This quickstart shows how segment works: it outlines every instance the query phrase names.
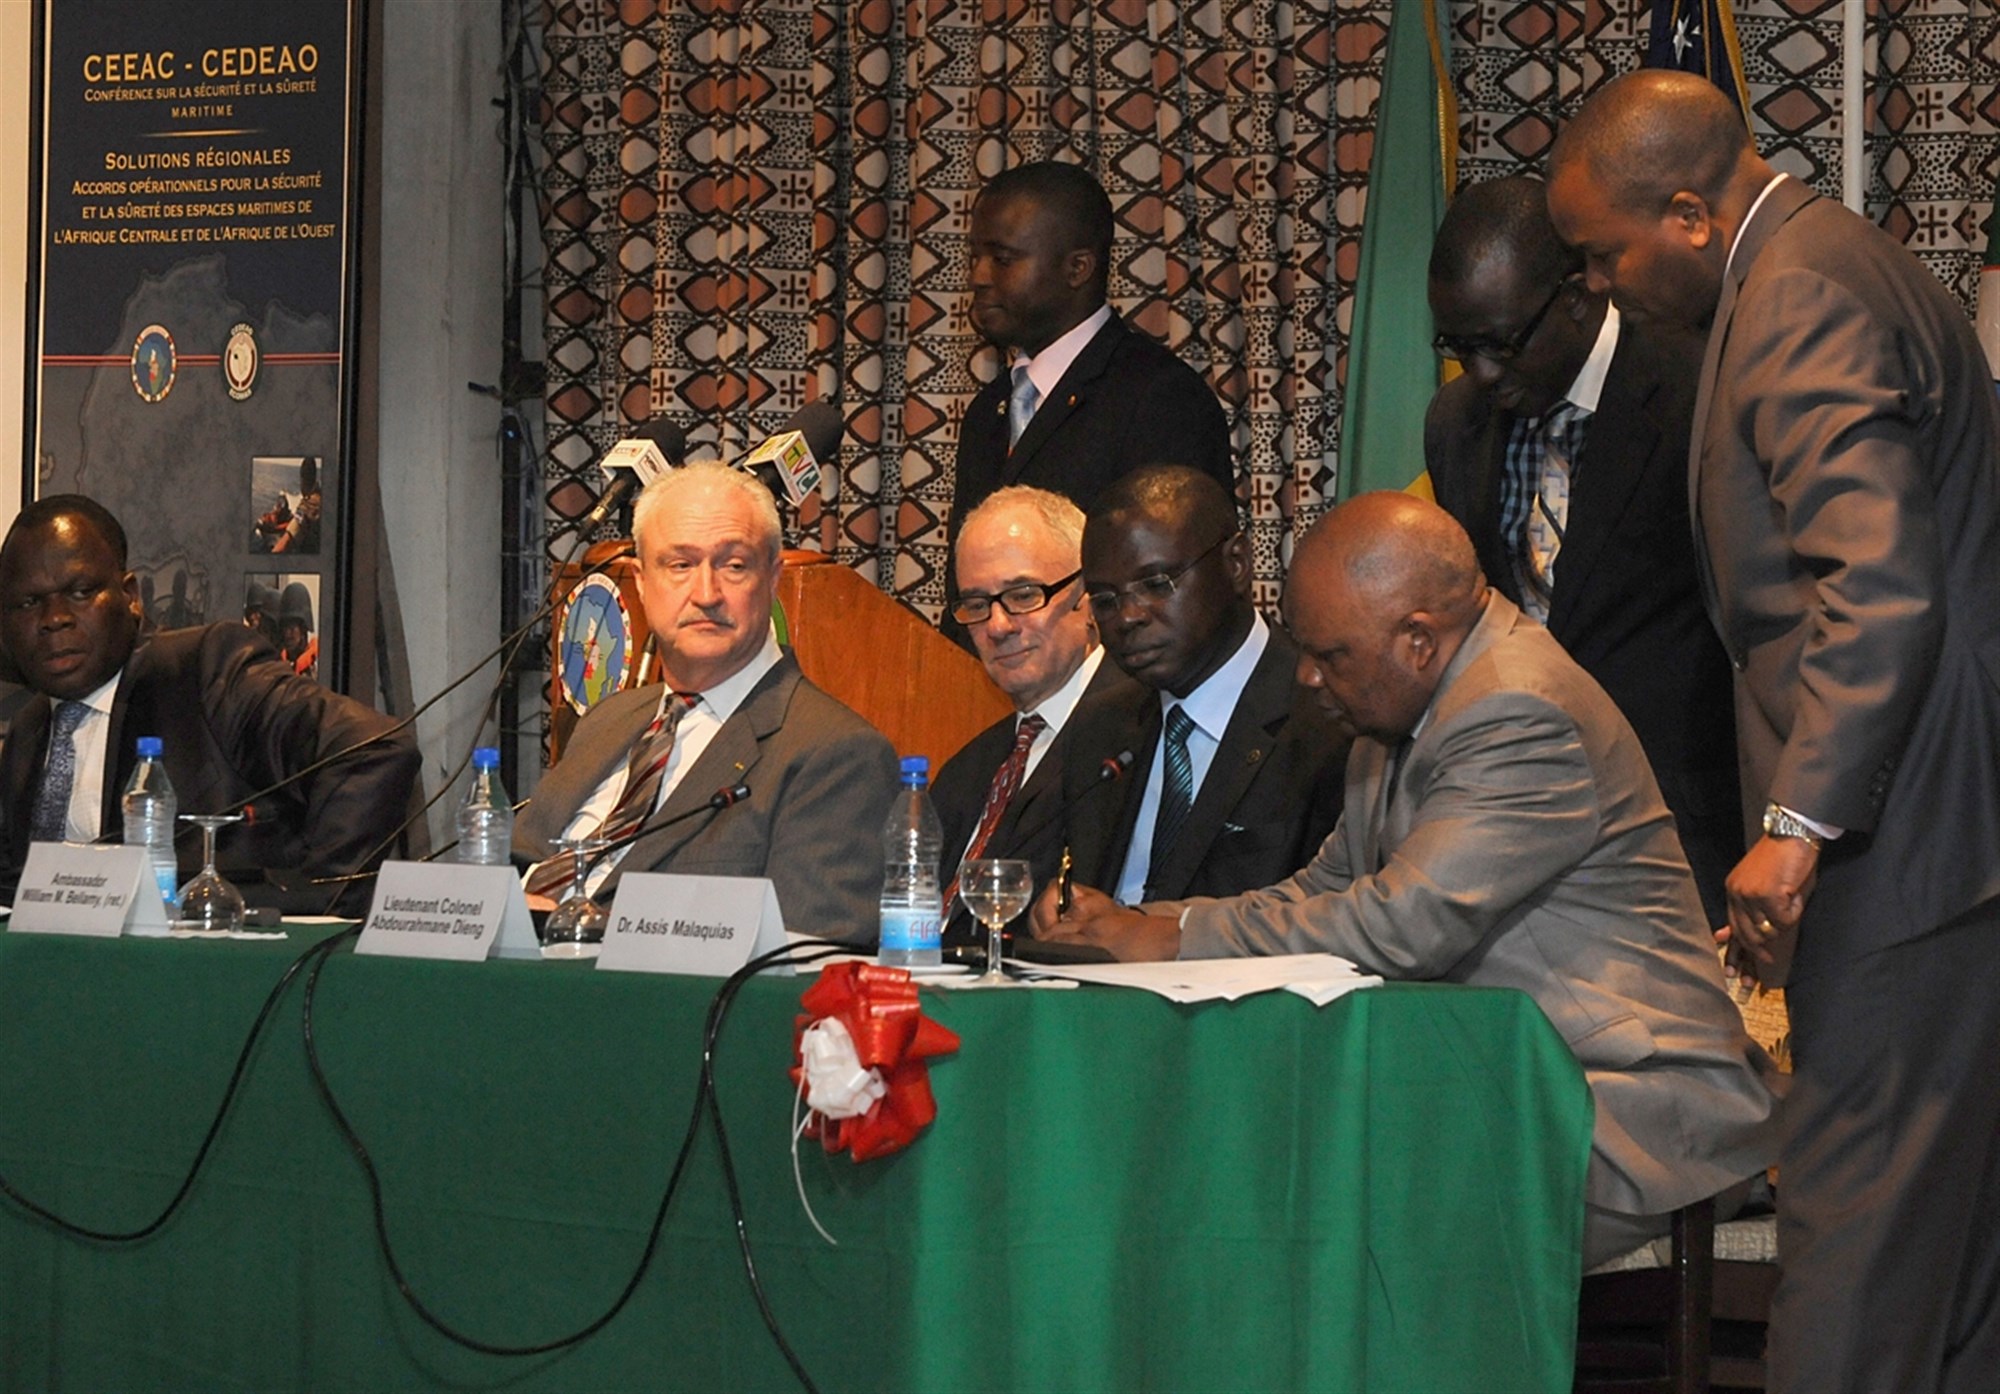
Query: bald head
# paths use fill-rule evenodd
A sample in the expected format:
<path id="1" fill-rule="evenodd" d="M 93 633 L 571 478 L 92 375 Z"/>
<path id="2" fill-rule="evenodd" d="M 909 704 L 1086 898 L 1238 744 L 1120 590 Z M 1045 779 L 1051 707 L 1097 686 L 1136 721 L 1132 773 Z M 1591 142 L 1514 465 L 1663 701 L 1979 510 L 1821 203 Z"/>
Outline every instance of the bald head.
<path id="1" fill-rule="evenodd" d="M 1548 161 L 1551 181 L 1578 166 L 1617 208 L 1646 214 L 1664 211 L 1675 193 L 1687 189 L 1716 204 L 1746 160 L 1758 160 L 1744 118 L 1719 88 L 1700 75 L 1644 68 L 1614 80 L 1598 90 L 1559 134 Z"/>
<path id="2" fill-rule="evenodd" d="M 1408 734 L 1422 717 L 1451 659 L 1482 613 L 1487 593 L 1470 540 L 1456 521 L 1435 505 L 1406 494 L 1387 491 L 1360 495 L 1330 512 L 1299 542 L 1283 602 L 1289 627 L 1305 652 L 1298 674 L 1300 683 L 1317 691 L 1323 707 L 1359 734 L 1390 742 Z"/>
<path id="3" fill-rule="evenodd" d="M 1730 248 L 1753 202 L 1775 172 L 1757 155 L 1741 116 L 1714 85 L 1690 74 L 1647 70 L 1620 77 L 1594 95 L 1560 134 L 1551 155 L 1548 201 L 1551 218 L 1564 239 L 1583 253 L 1586 285 L 1594 292 L 1609 291 L 1620 311 L 1637 321 L 1657 320 L 1699 329 L 1712 321 Z"/>

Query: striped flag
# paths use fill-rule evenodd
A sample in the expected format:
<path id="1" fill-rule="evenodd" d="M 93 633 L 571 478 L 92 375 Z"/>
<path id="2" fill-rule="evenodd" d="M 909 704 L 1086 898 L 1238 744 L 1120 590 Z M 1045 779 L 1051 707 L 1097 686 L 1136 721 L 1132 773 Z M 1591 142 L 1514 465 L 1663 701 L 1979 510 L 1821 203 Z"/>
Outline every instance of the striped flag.
<path id="1" fill-rule="evenodd" d="M 1748 120 L 1749 100 L 1730 0 L 1652 0 L 1651 21 L 1645 66 L 1690 72 L 1709 78 L 1728 95 Z"/>
<path id="2" fill-rule="evenodd" d="M 1993 207 L 1985 224 L 1986 244 L 1983 268 L 1979 285 L 1976 320 L 1978 336 L 1986 355 L 1996 388 L 2000 391 L 2000 190 L 1996 190 Z"/>

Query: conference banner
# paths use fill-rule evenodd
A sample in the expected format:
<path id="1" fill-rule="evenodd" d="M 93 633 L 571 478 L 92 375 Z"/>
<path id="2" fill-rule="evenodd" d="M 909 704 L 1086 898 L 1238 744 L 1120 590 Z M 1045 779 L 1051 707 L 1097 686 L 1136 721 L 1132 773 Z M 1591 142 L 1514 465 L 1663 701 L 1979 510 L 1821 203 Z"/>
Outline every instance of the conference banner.
<path id="1" fill-rule="evenodd" d="M 146 612 L 162 627 L 230 620 L 261 628 L 297 670 L 331 682 L 341 676 L 350 524 L 361 0 L 207 0 L 192 6 L 113 0 L 41 0 L 38 10 L 36 229 L 31 276 L 31 394 L 24 499 L 77 491 L 94 497 L 123 521 Z"/>

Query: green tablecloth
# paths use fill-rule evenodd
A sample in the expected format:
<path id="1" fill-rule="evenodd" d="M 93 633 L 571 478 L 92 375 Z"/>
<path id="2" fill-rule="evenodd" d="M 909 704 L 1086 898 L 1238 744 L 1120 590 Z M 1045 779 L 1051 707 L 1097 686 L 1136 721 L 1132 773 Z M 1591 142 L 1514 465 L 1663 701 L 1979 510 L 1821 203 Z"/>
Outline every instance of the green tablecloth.
<path id="1" fill-rule="evenodd" d="M 928 1011 L 964 1036 L 963 1050 L 932 1068 L 941 1117 L 908 1153 L 858 1166 L 803 1144 L 805 1188 L 839 1248 L 814 1237 L 795 1197 L 787 1141 L 792 1095 L 783 1076 L 801 979 L 750 983 L 722 1038 L 718 1077 L 761 1275 L 793 1347 L 826 1393 L 872 1390 L 1559 1390 L 1568 1388 L 1590 1106 L 1578 1069 L 1530 1000 L 1511 991 L 1389 986 L 1318 1008 L 1286 993 L 1190 1008 L 1115 989 L 925 994 Z M 163 1233 L 141 1246 L 102 1248 L 62 1237 L 0 1204 L 0 1386 L 10 1390 L 758 1390 L 796 1387 L 756 1317 L 739 1264 L 711 1137 L 700 1143 L 654 1267 L 618 1321 L 578 1349 L 533 1360 L 474 1355 L 437 1337 L 402 1305 L 376 1249 L 364 1184 L 313 1093 L 303 1064 L 295 983 L 191 1202 Z M 489 1342 L 526 1343 L 563 1333 L 604 1308 L 634 1264 L 693 1099 L 700 1017 L 716 983 L 536 963 L 436 964 L 341 953 L 326 967 L 316 1014 L 321 1053 L 341 1099 L 383 1170 L 389 1223 L 408 1277 L 439 1315 Z M 115 1229 L 150 1219 L 193 1153 L 257 1003 L 306 938 L 280 945 L 50 938 L 0 934 L 0 1174 L 75 1221 Z"/>

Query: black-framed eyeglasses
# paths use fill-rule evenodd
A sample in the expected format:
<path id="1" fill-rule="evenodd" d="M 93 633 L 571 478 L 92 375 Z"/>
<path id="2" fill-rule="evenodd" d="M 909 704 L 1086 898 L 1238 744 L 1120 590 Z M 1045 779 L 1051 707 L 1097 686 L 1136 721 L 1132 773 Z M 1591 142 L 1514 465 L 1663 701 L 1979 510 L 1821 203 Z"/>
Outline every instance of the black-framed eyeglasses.
<path id="1" fill-rule="evenodd" d="M 1147 608 L 1162 605 L 1176 593 L 1179 580 L 1224 545 L 1240 534 L 1233 529 L 1193 558 L 1170 570 L 1140 578 L 1121 587 L 1101 587 L 1088 590 L 1087 597 L 1094 614 L 1101 619 L 1115 615 L 1129 597 Z"/>
<path id="2" fill-rule="evenodd" d="M 1079 569 L 1062 578 L 1046 585 L 1028 582 L 1010 586 L 993 596 L 977 593 L 961 595 L 952 609 L 953 618 L 962 625 L 970 626 L 985 623 L 996 606 L 1011 616 L 1024 616 L 1045 609 L 1060 592 L 1079 579 L 1083 572 Z"/>
<path id="3" fill-rule="evenodd" d="M 1572 282 L 1573 278 L 1565 277 L 1556 286 L 1524 327 L 1508 339 L 1499 341 L 1439 334 L 1432 341 L 1433 348 L 1442 357 L 1461 362 L 1476 356 L 1495 362 L 1511 361 L 1523 351 L 1563 292 Z"/>

